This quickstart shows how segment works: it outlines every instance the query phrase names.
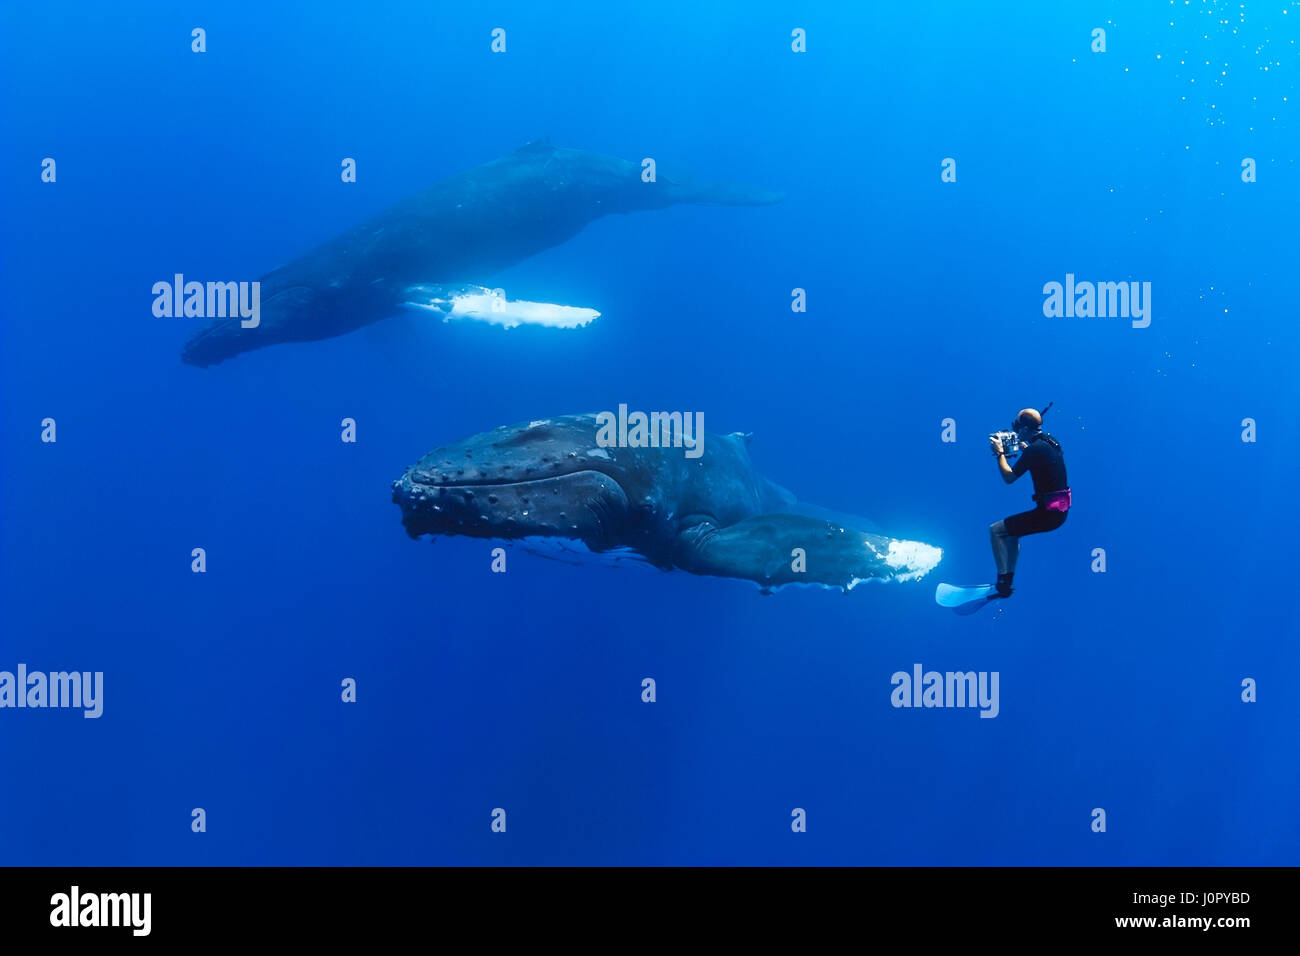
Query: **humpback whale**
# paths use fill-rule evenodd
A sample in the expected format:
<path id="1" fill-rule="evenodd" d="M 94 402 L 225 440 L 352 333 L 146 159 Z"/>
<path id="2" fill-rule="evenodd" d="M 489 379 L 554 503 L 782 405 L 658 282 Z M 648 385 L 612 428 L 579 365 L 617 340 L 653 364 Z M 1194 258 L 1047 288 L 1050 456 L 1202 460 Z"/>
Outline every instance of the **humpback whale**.
<path id="1" fill-rule="evenodd" d="M 938 564 L 942 550 L 921 542 L 892 539 L 827 517 L 823 509 L 802 505 L 790 492 L 758 474 L 750 459 L 747 434 L 703 435 L 703 455 L 688 458 L 680 447 L 603 447 L 598 444 L 599 415 L 582 414 L 505 426 L 435 449 L 406 470 L 392 485 L 393 501 L 401 507 L 403 524 L 409 536 L 457 535 L 528 542 L 544 540 L 576 544 L 593 553 L 635 557 L 661 569 L 748 580 L 766 592 L 790 584 L 810 584 L 849 591 L 863 581 L 918 580 Z"/>
<path id="2" fill-rule="evenodd" d="M 451 310 L 438 305 L 488 291 L 476 286 L 461 287 L 574 237 L 590 222 L 606 214 L 658 209 L 681 203 L 761 206 L 782 200 L 778 193 L 736 185 L 709 183 L 657 171 L 655 182 L 643 182 L 640 163 L 584 151 L 554 147 L 545 139 L 531 142 L 508 155 L 458 175 L 404 201 L 261 278 L 261 314 L 258 326 L 244 328 L 238 318 L 219 319 L 194 335 L 182 349 L 183 362 L 207 367 L 250 350 L 279 343 L 318 340 L 343 334 L 397 313 L 402 308 L 426 308 L 450 318 Z M 544 315 L 539 324 L 574 326 L 574 320 L 548 321 Z"/>

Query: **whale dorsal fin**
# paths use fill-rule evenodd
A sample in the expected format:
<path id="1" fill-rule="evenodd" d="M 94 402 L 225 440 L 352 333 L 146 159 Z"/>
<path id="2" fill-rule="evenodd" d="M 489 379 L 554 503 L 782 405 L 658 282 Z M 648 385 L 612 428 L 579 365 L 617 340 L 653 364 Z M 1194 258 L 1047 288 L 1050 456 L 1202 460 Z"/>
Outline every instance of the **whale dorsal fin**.
<path id="1" fill-rule="evenodd" d="M 552 152 L 554 148 L 551 143 L 549 136 L 543 136 L 525 143 L 514 152 L 525 155 L 532 154 L 544 154 Z"/>
<path id="2" fill-rule="evenodd" d="M 730 437 L 741 440 L 747 448 L 752 442 L 754 432 L 742 432 L 738 431 L 730 434 Z"/>

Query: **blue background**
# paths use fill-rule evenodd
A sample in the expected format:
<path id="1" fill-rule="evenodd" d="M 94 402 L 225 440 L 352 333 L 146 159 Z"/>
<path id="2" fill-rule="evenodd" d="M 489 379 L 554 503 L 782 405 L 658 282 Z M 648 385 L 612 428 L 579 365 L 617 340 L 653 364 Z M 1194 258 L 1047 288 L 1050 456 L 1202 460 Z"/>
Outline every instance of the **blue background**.
<path id="1" fill-rule="evenodd" d="M 104 671 L 103 717 L 56 710 L 0 710 L 0 864 L 476 863 L 1295 864 L 1300 843 L 1300 659 L 1293 601 L 1296 542 L 1296 4 L 1256 4 L 594 4 L 6 4 L 0 14 L 2 249 L 0 284 L 0 669 Z M 710 431 L 753 430 L 757 466 L 810 502 L 866 514 L 886 533 L 942 546 L 945 560 L 924 582 L 764 596 L 742 582 L 651 571 L 573 568 L 512 551 L 507 575 L 491 575 L 484 541 L 407 539 L 388 484 L 432 446 L 505 423 L 618 406 L 700 410 Z M 604 317 L 581 332 L 446 325 L 403 315 L 336 340 L 258 350 L 208 370 L 182 365 L 178 349 L 203 320 L 153 318 L 151 284 L 173 276 L 251 280 L 402 198 L 544 134 L 557 143 L 785 191 L 784 204 L 761 208 L 681 207 L 598 220 L 570 242 L 481 281 L 526 298 L 595 306 Z M 999 482 L 984 437 L 1025 406 L 1055 401 L 1047 425 L 1065 446 L 1076 505 L 1060 533 L 1025 540 L 1014 599 L 973 619 L 935 607 L 933 584 L 989 579 L 988 523 L 1029 506 L 1027 485 Z M 924 668 L 1001 672 L 1001 714 L 891 708 L 891 673 Z M 1112 319 L 1044 319 L 1043 283 L 1081 279 L 1151 281 L 1155 318 L 1146 330 Z M 341 157 L 358 159 L 358 183 L 340 183 Z M 190 573 L 191 548 L 207 549 L 207 574 Z M 343 677 L 358 680 L 358 703 L 339 702 Z M 356 445 L 338 440 L 343 417 L 359 422 Z M 808 313 L 790 312 L 792 288 L 808 289 Z M 790 52 L 791 28 L 807 29 L 808 53 Z M 58 160 L 57 184 L 39 181 L 44 156 Z M 508 810 L 508 833 L 490 832 L 492 808 Z M 190 52 L 192 27 L 206 28 L 208 53 Z M 42 418 L 58 420 L 57 444 L 40 442 Z M 940 183 L 942 158 L 957 159 L 958 182 Z M 1245 677 L 1259 681 L 1259 703 L 1240 702 Z M 808 833 L 791 833 L 793 807 L 808 810 Z M 644 676 L 657 679 L 658 703 L 640 702 Z M 1089 52 L 1093 28 L 1107 29 L 1107 53 Z M 507 29 L 508 53 L 488 50 L 496 26 Z M 193 807 L 208 811 L 207 833 L 190 832 Z M 1244 417 L 1258 421 L 1258 443 L 1239 440 Z M 1107 833 L 1090 831 L 1092 808 L 1106 808 Z M 1258 183 L 1240 181 L 1245 156 L 1258 162 Z M 1089 571 L 1096 547 L 1107 550 L 1107 573 Z M 959 441 L 938 440 L 950 416 Z"/>

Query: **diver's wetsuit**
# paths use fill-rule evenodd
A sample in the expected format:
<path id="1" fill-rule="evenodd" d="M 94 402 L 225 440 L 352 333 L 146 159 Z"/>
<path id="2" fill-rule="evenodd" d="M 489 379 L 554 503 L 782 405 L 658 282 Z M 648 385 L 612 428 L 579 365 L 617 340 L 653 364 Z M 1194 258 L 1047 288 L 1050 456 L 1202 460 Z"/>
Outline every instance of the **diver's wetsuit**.
<path id="1" fill-rule="evenodd" d="M 1055 530 L 1065 522 L 1067 510 L 1048 510 L 1046 500 L 1052 492 L 1065 491 L 1068 487 L 1065 461 L 1059 444 L 1048 434 L 1039 432 L 1029 443 L 1011 469 L 1016 479 L 1029 470 L 1032 477 L 1037 507 L 1033 510 L 1016 514 L 1003 519 L 1006 533 L 1016 537 Z"/>

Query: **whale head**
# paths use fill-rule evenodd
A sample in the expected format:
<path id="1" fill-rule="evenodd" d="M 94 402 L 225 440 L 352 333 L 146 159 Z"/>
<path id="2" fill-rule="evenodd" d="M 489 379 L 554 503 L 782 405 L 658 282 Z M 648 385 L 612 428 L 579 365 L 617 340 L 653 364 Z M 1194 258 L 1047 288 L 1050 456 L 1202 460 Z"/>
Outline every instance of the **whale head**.
<path id="1" fill-rule="evenodd" d="M 413 465 L 392 485 L 393 501 L 402 508 L 404 526 L 410 536 L 450 534 L 487 538 L 517 539 L 537 536 L 578 540 L 595 551 L 609 546 L 630 510 L 629 487 L 640 483 L 614 456 L 618 449 L 597 448 L 595 416 L 568 416 L 497 428 L 433 450 Z"/>

